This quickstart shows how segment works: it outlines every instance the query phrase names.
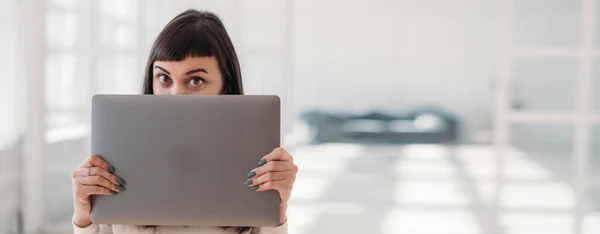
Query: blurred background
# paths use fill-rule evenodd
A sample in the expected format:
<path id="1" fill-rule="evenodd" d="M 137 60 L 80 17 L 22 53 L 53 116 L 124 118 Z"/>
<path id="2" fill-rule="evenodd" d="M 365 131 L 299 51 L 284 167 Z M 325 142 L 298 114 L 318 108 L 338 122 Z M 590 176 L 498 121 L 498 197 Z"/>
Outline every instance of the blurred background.
<path id="1" fill-rule="evenodd" d="M 89 153 L 90 99 L 93 94 L 140 94 L 142 73 L 152 42 L 165 24 L 177 14 L 189 8 L 212 11 L 221 16 L 240 55 L 244 85 L 248 94 L 276 94 L 282 98 L 283 121 L 282 140 L 301 168 L 288 209 L 290 233 L 481 234 L 600 234 L 600 101 L 600 0 L 180 0 L 0 0 L 0 207 L 0 233 L 70 233 L 72 211 L 70 173 Z"/>

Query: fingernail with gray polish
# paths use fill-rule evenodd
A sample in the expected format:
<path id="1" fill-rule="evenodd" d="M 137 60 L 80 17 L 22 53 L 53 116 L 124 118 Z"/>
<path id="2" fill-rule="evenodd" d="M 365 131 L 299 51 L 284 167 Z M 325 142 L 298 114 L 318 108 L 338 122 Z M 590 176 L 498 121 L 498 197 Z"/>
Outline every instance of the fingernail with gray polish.
<path id="1" fill-rule="evenodd" d="M 125 187 L 121 185 L 117 185 L 116 188 L 118 190 L 121 192 L 126 190 L 126 188 Z"/>
<path id="2" fill-rule="evenodd" d="M 125 181 L 121 178 L 117 177 L 116 180 L 116 181 L 118 184 L 119 185 L 124 185 L 125 183 Z"/>
<path id="3" fill-rule="evenodd" d="M 109 171 L 109 172 L 114 173 L 115 172 L 115 168 L 111 165 L 108 165 L 107 168 Z"/>
<path id="4" fill-rule="evenodd" d="M 116 195 L 118 192 L 111 190 L 110 189 L 110 193 L 113 195 Z"/>
<path id="5" fill-rule="evenodd" d="M 247 176 L 249 178 L 253 177 L 257 174 L 253 171 L 252 171 L 248 173 Z"/>
<path id="6" fill-rule="evenodd" d="M 262 166 L 266 164 L 268 162 L 264 159 L 262 159 L 258 162 L 258 166 Z"/>
<path id="7" fill-rule="evenodd" d="M 249 185 L 253 183 L 253 181 L 251 180 L 247 180 L 243 183 L 246 185 Z"/>
<path id="8" fill-rule="evenodd" d="M 258 186 L 254 186 L 250 188 L 251 190 L 255 191 L 260 187 Z"/>

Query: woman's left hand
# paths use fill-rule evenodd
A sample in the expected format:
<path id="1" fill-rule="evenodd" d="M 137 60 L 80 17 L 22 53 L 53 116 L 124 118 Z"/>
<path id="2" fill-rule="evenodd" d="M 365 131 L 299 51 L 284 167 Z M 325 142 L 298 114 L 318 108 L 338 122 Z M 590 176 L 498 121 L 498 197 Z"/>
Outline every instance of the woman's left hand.
<path id="1" fill-rule="evenodd" d="M 287 151 L 280 147 L 263 157 L 258 163 L 259 167 L 256 168 L 248 173 L 249 179 L 244 183 L 253 190 L 257 191 L 276 190 L 279 192 L 281 201 L 280 206 L 280 213 L 281 217 L 280 224 L 285 223 L 286 219 L 287 202 L 289 200 L 298 169 L 298 168 L 294 163 L 294 159 Z"/>

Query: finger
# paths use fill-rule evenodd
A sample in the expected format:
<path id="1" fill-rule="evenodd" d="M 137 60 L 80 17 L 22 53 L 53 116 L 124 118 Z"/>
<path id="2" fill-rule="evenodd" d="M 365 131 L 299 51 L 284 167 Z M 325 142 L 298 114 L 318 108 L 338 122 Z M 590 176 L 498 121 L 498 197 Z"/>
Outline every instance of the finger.
<path id="1" fill-rule="evenodd" d="M 75 189 L 75 197 L 80 200 L 84 202 L 90 202 L 86 199 L 88 199 L 90 195 L 113 195 L 118 193 L 107 188 L 99 186 L 90 186 L 82 185 L 76 182 Z"/>
<path id="2" fill-rule="evenodd" d="M 117 189 L 113 187 L 116 186 L 109 181 L 102 177 L 98 175 L 93 175 L 91 176 L 76 177 L 76 183 L 78 183 L 85 186 L 99 186 L 113 190 Z"/>
<path id="3" fill-rule="evenodd" d="M 276 161 L 288 161 L 293 163 L 293 157 L 284 149 L 280 147 L 278 147 L 268 154 L 263 157 L 259 162 L 259 166 L 261 166 L 267 163 L 267 162 Z"/>
<path id="4" fill-rule="evenodd" d="M 77 177 L 77 182 L 83 185 L 88 186 L 101 186 L 107 188 L 116 192 L 120 192 L 126 189 L 124 187 L 120 185 L 116 185 L 103 177 L 98 175 L 92 175 L 94 176 Z"/>
<path id="5" fill-rule="evenodd" d="M 281 180 L 279 181 L 269 181 L 259 185 L 251 187 L 251 189 L 258 192 L 270 190 L 276 190 L 281 193 L 283 193 L 288 190 L 290 190 L 294 183 L 289 180 Z"/>
<path id="6" fill-rule="evenodd" d="M 286 161 L 272 161 L 270 162 L 269 162 L 264 165 L 254 169 L 248 173 L 248 177 L 250 178 L 254 178 L 255 177 L 260 176 L 268 172 L 274 172 L 292 170 L 296 167 L 293 163 Z"/>
<path id="7" fill-rule="evenodd" d="M 98 175 L 103 177 L 116 185 L 124 185 L 125 181 L 117 176 L 99 167 L 89 167 L 91 168 L 90 175 L 88 175 L 88 168 L 82 168 L 78 169 L 73 172 L 73 179 L 77 179 L 77 177 L 84 177 L 92 175 Z"/>
<path id="8" fill-rule="evenodd" d="M 295 175 L 292 170 L 287 170 L 289 171 L 277 172 L 268 172 L 264 174 L 253 179 L 249 179 L 245 181 L 245 184 L 250 187 L 252 187 L 265 183 L 269 181 L 279 181 L 289 179 L 294 179 Z"/>
<path id="9" fill-rule="evenodd" d="M 82 195 L 86 196 L 81 198 L 86 198 L 90 196 L 91 195 L 113 195 L 117 193 L 117 192 L 110 190 L 107 188 L 99 186 L 88 186 L 82 185 L 81 188 Z"/>
<path id="10" fill-rule="evenodd" d="M 115 172 L 115 168 L 107 162 L 97 155 L 92 155 L 88 158 L 87 163 L 82 167 L 91 167 L 95 166 L 100 167 L 104 169 L 109 172 L 113 173 Z"/>

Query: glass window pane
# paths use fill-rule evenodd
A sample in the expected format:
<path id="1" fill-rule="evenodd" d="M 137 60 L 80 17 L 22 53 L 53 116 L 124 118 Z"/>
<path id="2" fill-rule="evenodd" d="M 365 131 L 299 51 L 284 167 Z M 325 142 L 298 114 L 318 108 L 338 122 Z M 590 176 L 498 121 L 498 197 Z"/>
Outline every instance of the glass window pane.
<path id="1" fill-rule="evenodd" d="M 78 1 L 76 0 L 51 0 L 50 3 L 52 5 L 65 8 L 75 8 L 75 5 L 76 7 Z"/>
<path id="2" fill-rule="evenodd" d="M 123 25 L 108 21 L 106 21 L 99 24 L 100 38 L 100 43 L 104 46 L 111 48 L 123 48 L 127 49 L 135 47 L 135 43 L 137 39 L 136 34 L 135 28 L 128 25 Z"/>
<path id="3" fill-rule="evenodd" d="M 76 87 L 75 84 L 75 68 L 76 58 L 72 54 L 64 53 L 63 54 L 49 55 L 46 62 L 46 82 L 45 86 L 46 90 L 46 105 L 48 109 L 62 109 L 60 110 L 74 108 L 75 100 L 74 96 Z"/>
<path id="4" fill-rule="evenodd" d="M 104 21 L 103 21 L 98 24 L 99 26 L 99 38 L 100 44 L 105 45 L 111 45 L 113 36 L 112 33 L 113 29 L 113 25 L 108 22 Z"/>
<path id="5" fill-rule="evenodd" d="M 134 55 L 112 55 L 103 57 L 100 59 L 98 84 L 97 89 L 98 93 L 109 94 L 137 94 L 141 93 L 141 84 L 143 68 L 137 66 L 137 61 Z"/>
<path id="6" fill-rule="evenodd" d="M 116 86 L 112 77 L 113 72 L 115 71 L 115 67 L 113 61 L 115 59 L 110 56 L 101 56 L 98 61 L 98 77 L 97 81 L 98 83 L 95 91 L 102 94 L 106 93 L 110 93 L 111 87 Z"/>
<path id="7" fill-rule="evenodd" d="M 578 72 L 578 60 L 570 58 L 548 58 L 544 59 L 530 58 L 520 58 L 514 60 L 512 66 L 512 105 L 514 109 L 523 110 L 554 111 L 565 111 L 574 109 L 574 98 L 576 95 L 576 83 Z"/>
<path id="8" fill-rule="evenodd" d="M 46 108 L 47 112 L 46 119 L 47 128 L 52 128 L 74 123 L 81 119 L 78 117 L 81 100 L 78 99 L 79 90 L 85 87 L 79 87 L 79 83 L 75 76 L 76 72 L 76 64 L 77 60 L 75 56 L 64 52 L 63 54 L 49 55 L 46 61 L 46 69 L 45 92 Z"/>
<path id="9" fill-rule="evenodd" d="M 103 19 L 104 18 L 117 19 L 130 21 L 134 22 L 137 16 L 137 8 L 138 0 L 103 0 L 101 1 L 97 1 L 100 9 L 100 13 Z"/>
<path id="10" fill-rule="evenodd" d="M 62 12 L 48 11 L 46 18 L 46 30 L 45 30 L 47 45 L 51 46 L 60 47 L 74 47 L 77 37 L 77 15 L 73 12 Z"/>
<path id="11" fill-rule="evenodd" d="M 589 22 L 592 23 L 593 23 L 595 27 L 595 31 L 594 34 L 596 42 L 596 47 L 599 48 L 600 48 L 600 0 L 596 0 L 596 18 L 594 22 Z M 600 231 L 600 228 L 599 229 Z"/>
<path id="12" fill-rule="evenodd" d="M 77 36 L 76 37 L 77 29 L 77 15 L 73 12 L 69 12 L 71 13 L 65 13 L 64 16 L 64 29 L 61 31 L 63 43 L 64 43 L 63 46 L 72 46 L 75 44 Z"/>
<path id="13" fill-rule="evenodd" d="M 114 33 L 113 38 L 114 44 L 118 47 L 133 47 L 134 45 L 134 41 L 136 40 L 135 33 L 135 29 L 133 28 L 122 25 L 117 25 L 114 29 Z"/>
<path id="14" fill-rule="evenodd" d="M 581 0 L 516 0 L 515 3 L 515 20 L 514 24 L 515 34 L 515 44 L 518 46 L 577 46 L 580 35 L 580 30 Z"/>
<path id="15" fill-rule="evenodd" d="M 117 86 L 115 87 L 117 92 L 123 94 L 137 94 L 141 93 L 142 74 L 143 68 L 137 66 L 136 60 L 135 56 L 131 55 L 119 55 L 115 57 L 116 68 L 116 72 L 115 77 Z"/>

